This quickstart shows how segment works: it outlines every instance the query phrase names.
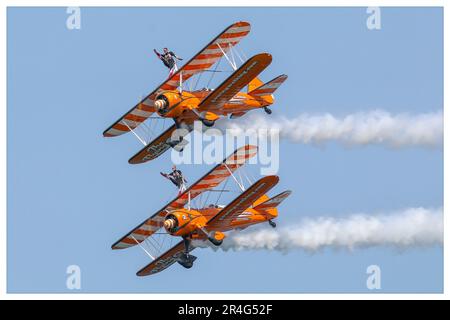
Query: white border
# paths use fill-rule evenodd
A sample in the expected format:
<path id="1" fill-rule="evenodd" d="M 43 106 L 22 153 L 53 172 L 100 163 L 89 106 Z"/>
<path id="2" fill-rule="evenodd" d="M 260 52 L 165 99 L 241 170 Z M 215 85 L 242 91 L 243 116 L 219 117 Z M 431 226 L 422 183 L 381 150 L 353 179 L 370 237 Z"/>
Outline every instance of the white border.
<path id="1" fill-rule="evenodd" d="M 6 234 L 7 229 L 6 218 L 6 196 L 7 188 L 6 175 L 7 171 L 6 162 L 6 129 L 7 121 L 6 112 L 7 100 L 6 91 L 7 79 L 6 66 L 7 10 L 7 6 L 79 6 L 83 7 L 96 6 L 162 6 L 153 4 L 149 1 L 125 0 L 116 1 L 94 0 L 62 1 L 52 0 L 38 1 L 22 0 L 7 0 L 2 2 L 1 8 L 4 21 L 1 25 L 1 42 L 2 48 L 1 52 L 3 63 L 1 68 L 4 75 L 1 81 L 1 92 L 0 96 L 4 97 L 4 107 L 2 120 L 1 141 L 5 147 L 1 151 L 0 161 L 4 169 L 1 173 L 1 178 L 4 182 L 0 188 L 0 202 L 3 209 L 0 221 L 0 228 L 3 242 L 0 246 L 0 270 L 5 273 L 0 278 L 0 299 L 61 299 L 65 300 L 72 299 L 80 300 L 85 299 L 137 299 L 141 300 L 146 299 L 164 300 L 173 299 L 211 300 L 230 299 L 256 299 L 260 300 L 301 299 L 372 299 L 376 300 L 385 299 L 448 299 L 450 286 L 449 279 L 445 274 L 445 267 L 444 268 L 444 294 L 391 294 L 387 293 L 337 294 L 140 294 L 87 294 L 83 293 L 43 294 L 6 294 L 7 287 L 6 258 L 7 251 Z M 315 0 L 300 1 L 286 0 L 269 1 L 263 0 L 190 0 L 188 5 L 187 1 L 171 0 L 163 7 L 178 6 L 252 6 L 303 6 L 307 7 L 334 6 L 360 6 L 364 7 L 371 6 L 391 7 L 396 6 L 435 6 L 444 7 L 444 52 L 448 52 L 447 48 L 450 33 L 449 24 L 445 22 L 446 15 L 445 0 L 414 0 L 406 1 L 392 0 L 340 1 L 337 5 L 335 1 Z M 444 167 L 448 158 L 449 142 L 446 125 L 444 128 Z M 449 92 L 448 85 L 449 64 L 444 64 L 444 93 Z M 444 168 L 444 209 L 446 207 L 445 200 L 450 198 L 449 190 L 445 187 L 449 177 L 447 172 Z M 449 256 L 444 244 L 444 265 L 449 267 Z M 444 243 L 449 243 L 450 232 L 444 232 Z M 445 230 L 449 228 L 449 220 L 444 217 Z M 448 123 L 448 115 L 444 111 L 444 123 Z"/>

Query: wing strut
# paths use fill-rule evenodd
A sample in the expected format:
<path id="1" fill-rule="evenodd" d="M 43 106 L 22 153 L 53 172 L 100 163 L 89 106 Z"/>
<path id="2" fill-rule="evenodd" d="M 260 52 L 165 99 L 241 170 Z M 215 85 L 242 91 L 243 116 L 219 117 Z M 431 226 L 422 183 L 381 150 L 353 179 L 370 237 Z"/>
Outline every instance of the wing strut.
<path id="1" fill-rule="evenodd" d="M 245 190 L 244 186 L 240 183 L 239 182 L 233 173 L 229 168 L 227 164 L 225 164 L 225 166 L 228 171 L 233 178 L 234 180 L 238 185 L 242 191 L 246 191 Z"/>
<path id="2" fill-rule="evenodd" d="M 136 133 L 134 129 L 133 129 L 128 125 L 126 121 L 122 120 L 121 123 L 123 123 L 137 138 L 145 147 L 147 145 L 143 139 Z"/>
<path id="3" fill-rule="evenodd" d="M 237 68 L 236 64 L 233 64 L 233 63 L 230 59 L 226 53 L 222 48 L 219 43 L 216 43 L 218 47 L 221 51 L 231 66 L 236 72 Z M 231 49 L 231 46 L 230 47 Z"/>
<path id="4" fill-rule="evenodd" d="M 131 236 L 132 238 L 145 253 L 153 260 L 155 260 L 155 259 L 141 244 L 141 242 L 140 244 L 132 234 Z"/>

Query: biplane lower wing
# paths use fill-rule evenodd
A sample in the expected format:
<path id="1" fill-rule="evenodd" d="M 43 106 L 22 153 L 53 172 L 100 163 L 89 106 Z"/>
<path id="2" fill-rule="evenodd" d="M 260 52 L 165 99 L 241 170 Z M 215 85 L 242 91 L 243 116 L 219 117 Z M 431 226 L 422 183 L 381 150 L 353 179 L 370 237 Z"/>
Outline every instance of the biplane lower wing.
<path id="1" fill-rule="evenodd" d="M 199 104 L 198 108 L 199 112 L 214 112 L 219 110 L 239 92 L 243 88 L 247 85 L 263 71 L 272 61 L 272 56 L 267 53 L 262 53 L 254 56 L 248 60 L 218 87 L 213 91 Z"/>
<path id="2" fill-rule="evenodd" d="M 182 139 L 182 138 L 191 132 L 191 129 L 185 128 L 177 130 L 175 124 L 161 134 L 138 152 L 131 158 L 127 161 L 131 164 L 140 164 L 154 159 L 158 157 L 172 147 L 180 151 L 188 142 Z"/>
<path id="3" fill-rule="evenodd" d="M 184 241 L 182 240 L 177 244 L 164 253 L 149 264 L 137 272 L 137 276 L 146 276 L 154 274 L 162 271 L 166 269 L 179 260 L 181 255 L 183 255 L 185 248 Z M 190 252 L 195 249 L 191 244 L 188 251 Z"/>
<path id="4" fill-rule="evenodd" d="M 250 31 L 250 23 L 241 21 L 233 24 L 228 27 L 221 33 L 217 36 L 184 65 L 179 70 L 131 109 L 120 118 L 102 133 L 104 137 L 113 137 L 121 135 L 136 128 L 150 116 L 155 111 L 154 102 L 157 95 L 164 91 L 170 90 L 174 90 L 179 87 L 182 82 L 187 80 L 194 75 L 204 71 L 208 69 L 220 59 L 232 47 L 239 43 L 241 39 L 245 37 Z"/>
<path id="5" fill-rule="evenodd" d="M 273 175 L 264 177 L 257 181 L 244 192 L 219 212 L 207 222 L 206 229 L 212 231 L 223 231 L 230 228 L 232 221 L 239 215 L 252 205 L 253 203 L 277 184 L 279 180 L 278 176 Z"/>
<path id="6" fill-rule="evenodd" d="M 140 243 L 150 236 L 162 227 L 165 216 L 171 210 L 184 207 L 186 203 L 206 191 L 214 188 L 227 178 L 250 158 L 256 155 L 258 150 L 257 146 L 251 145 L 245 145 L 237 150 L 217 165 L 205 175 L 194 183 L 184 192 L 135 228 L 119 240 L 112 245 L 112 249 L 125 249 Z"/>

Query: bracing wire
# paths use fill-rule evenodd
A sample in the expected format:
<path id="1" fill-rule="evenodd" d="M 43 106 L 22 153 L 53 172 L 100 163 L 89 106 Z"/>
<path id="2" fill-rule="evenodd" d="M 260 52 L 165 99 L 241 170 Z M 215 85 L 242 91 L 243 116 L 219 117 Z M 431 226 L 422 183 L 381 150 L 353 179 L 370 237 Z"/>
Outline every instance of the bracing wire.
<path id="1" fill-rule="evenodd" d="M 202 76 L 203 72 L 200 72 L 197 77 L 196 82 L 194 88 L 195 91 L 198 87 L 198 84 Z"/>
<path id="2" fill-rule="evenodd" d="M 215 70 L 216 72 L 219 65 L 220 65 L 222 58 L 220 58 L 216 64 L 214 71 L 214 72 L 211 73 L 211 76 L 208 82 L 206 87 L 209 88 L 211 82 L 213 78 L 216 73 Z"/>
<path id="3" fill-rule="evenodd" d="M 219 194 L 219 195 L 215 203 L 216 207 L 218 203 L 218 202 L 220 199 L 222 195 L 224 189 L 226 188 L 229 178 L 227 179 L 226 180 L 224 184 L 224 187 L 223 188 Z"/>
<path id="4" fill-rule="evenodd" d="M 203 207 L 206 207 L 207 203 L 207 202 L 209 199 L 209 197 L 212 192 L 210 191 L 208 191 L 205 201 L 203 204 Z"/>

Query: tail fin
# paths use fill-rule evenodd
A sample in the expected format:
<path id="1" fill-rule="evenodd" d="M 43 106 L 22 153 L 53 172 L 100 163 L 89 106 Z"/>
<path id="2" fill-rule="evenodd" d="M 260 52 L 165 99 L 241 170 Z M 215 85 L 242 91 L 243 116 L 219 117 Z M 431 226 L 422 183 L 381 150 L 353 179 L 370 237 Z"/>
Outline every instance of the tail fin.
<path id="1" fill-rule="evenodd" d="M 278 88 L 288 77 L 287 75 L 281 75 L 264 84 L 257 78 L 253 79 L 249 84 L 248 89 L 248 94 L 256 98 L 259 98 L 264 100 L 271 104 L 272 104 L 274 99 L 272 95 Z"/>
<path id="2" fill-rule="evenodd" d="M 258 77 L 256 77 L 251 81 L 250 81 L 248 85 L 248 89 L 247 91 L 248 93 L 261 86 L 264 84 Z"/>
<path id="3" fill-rule="evenodd" d="M 260 210 L 264 211 L 273 208 L 275 208 L 291 194 L 291 190 L 287 190 L 259 204 L 256 207 L 252 208 L 256 210 Z"/>

